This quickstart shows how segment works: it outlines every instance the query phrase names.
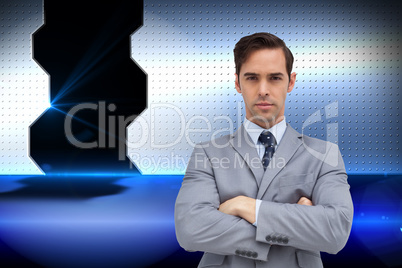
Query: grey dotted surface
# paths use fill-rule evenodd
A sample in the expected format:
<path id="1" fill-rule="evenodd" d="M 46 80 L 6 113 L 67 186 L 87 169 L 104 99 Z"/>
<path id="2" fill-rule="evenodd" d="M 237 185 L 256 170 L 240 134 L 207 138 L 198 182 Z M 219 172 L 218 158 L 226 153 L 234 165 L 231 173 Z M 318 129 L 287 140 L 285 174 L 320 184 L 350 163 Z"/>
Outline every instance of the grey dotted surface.
<path id="1" fill-rule="evenodd" d="M 234 77 L 233 46 L 242 36 L 261 31 L 271 32 L 284 40 L 295 56 L 294 70 L 298 74 L 295 89 L 288 95 L 285 114 L 287 121 L 298 131 L 310 136 L 337 143 L 343 156 L 347 172 L 351 174 L 393 174 L 400 173 L 400 72 L 401 59 L 400 4 L 395 1 L 370 2 L 356 1 L 340 1 L 330 4 L 313 1 L 286 1 L 276 4 L 265 1 L 200 3 L 196 1 L 172 1 L 165 3 L 158 1 L 145 1 L 144 12 L 144 25 L 132 37 L 132 57 L 148 75 L 148 107 L 128 129 L 128 155 L 143 174 L 183 174 L 194 144 L 233 132 L 243 120 L 245 114 L 241 97 L 234 89 Z"/>
<path id="2" fill-rule="evenodd" d="M 196 1 L 146 1 L 144 3 L 144 26 L 132 35 L 132 57 L 148 75 L 148 108 L 128 129 L 128 155 L 143 174 L 183 174 L 195 143 L 232 133 L 243 122 L 244 110 L 241 97 L 234 89 L 233 46 L 242 36 L 261 31 L 267 31 L 282 37 L 295 55 L 294 70 L 297 74 L 296 88 L 288 95 L 285 114 L 288 122 L 298 131 L 310 136 L 335 142 L 340 146 L 348 174 L 400 174 L 400 71 L 401 61 L 400 4 L 396 1 L 369 2 L 365 1 L 339 1 L 329 4 L 316 1 L 284 1 L 278 4 L 261 1 L 242 2 L 238 1 L 217 1 L 213 3 L 200 3 Z M 0 174 L 40 174 L 39 170 L 29 157 L 28 131 L 30 126 L 49 105 L 49 77 L 32 58 L 32 45 L 31 36 L 43 23 L 43 1 L 27 1 L 0 1 L 0 68 L 1 72 L 0 111 Z"/>
<path id="3" fill-rule="evenodd" d="M 29 156 L 29 127 L 49 105 L 49 99 L 48 76 L 36 63 L 32 58 L 32 33 L 36 31 L 43 23 L 43 7 L 41 1 L 0 1 L 0 65 L 1 84 L 0 97 L 0 174 L 41 174 L 40 170 L 34 163 Z"/>

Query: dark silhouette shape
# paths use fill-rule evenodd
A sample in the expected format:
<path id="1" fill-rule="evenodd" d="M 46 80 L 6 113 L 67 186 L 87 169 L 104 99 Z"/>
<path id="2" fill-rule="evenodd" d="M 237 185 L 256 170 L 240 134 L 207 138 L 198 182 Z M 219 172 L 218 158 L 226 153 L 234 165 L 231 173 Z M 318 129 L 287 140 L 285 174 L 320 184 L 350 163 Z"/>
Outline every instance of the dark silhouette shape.
<path id="1" fill-rule="evenodd" d="M 52 172 L 92 172 L 96 171 L 131 172 L 137 173 L 126 156 L 125 127 L 146 107 L 146 76 L 142 71 L 131 59 L 131 44 L 130 35 L 143 24 L 143 1 L 121 0 L 82 5 L 82 1 L 56 1 L 44 0 L 45 23 L 33 36 L 33 58 L 50 74 L 50 98 L 52 106 L 30 127 L 30 155 L 45 173 Z M 91 148 L 81 148 L 67 139 L 68 135 L 85 144 L 92 144 Z M 91 104 L 93 108 L 83 107 L 71 116 L 65 116 L 70 110 L 80 104 Z M 65 118 L 70 119 L 71 135 L 65 134 Z"/>
<path id="2" fill-rule="evenodd" d="M 119 177 L 103 177 L 99 179 L 94 179 L 93 177 L 67 176 L 32 176 L 18 181 L 18 183 L 24 184 L 19 188 L 9 192 L 0 193 L 0 200 L 11 198 L 13 199 L 17 198 L 28 199 L 36 198 L 61 199 L 75 199 L 79 200 L 102 196 L 115 195 L 120 193 L 127 189 L 127 187 L 114 184 L 114 183 L 123 178 Z"/>

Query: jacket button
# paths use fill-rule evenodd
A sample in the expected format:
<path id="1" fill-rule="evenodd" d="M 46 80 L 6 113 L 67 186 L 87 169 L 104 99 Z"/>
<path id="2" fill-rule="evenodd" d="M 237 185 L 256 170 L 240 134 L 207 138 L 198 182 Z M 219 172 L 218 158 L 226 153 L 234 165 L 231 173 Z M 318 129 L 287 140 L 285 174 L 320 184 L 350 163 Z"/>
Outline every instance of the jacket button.
<path id="1" fill-rule="evenodd" d="M 251 257 L 252 256 L 252 252 L 251 251 L 247 251 L 246 254 L 247 257 Z"/>
<path id="2" fill-rule="evenodd" d="M 282 241 L 284 244 L 288 244 L 289 240 L 287 237 L 284 237 L 282 240 Z"/>
<path id="3" fill-rule="evenodd" d="M 272 236 L 271 240 L 274 244 L 277 240 L 277 237 L 276 236 Z"/>
<path id="4" fill-rule="evenodd" d="M 235 252 L 236 255 L 240 255 L 240 250 L 238 248 Z"/>
<path id="5" fill-rule="evenodd" d="M 265 239 L 267 240 L 265 241 L 269 241 L 268 242 L 272 240 L 271 236 L 269 235 L 267 235 Z"/>
<path id="6" fill-rule="evenodd" d="M 283 243 L 283 238 L 282 237 L 278 237 L 277 240 L 278 243 Z"/>
<path id="7" fill-rule="evenodd" d="M 258 253 L 257 252 L 253 252 L 252 255 L 253 258 L 257 258 L 258 257 Z"/>

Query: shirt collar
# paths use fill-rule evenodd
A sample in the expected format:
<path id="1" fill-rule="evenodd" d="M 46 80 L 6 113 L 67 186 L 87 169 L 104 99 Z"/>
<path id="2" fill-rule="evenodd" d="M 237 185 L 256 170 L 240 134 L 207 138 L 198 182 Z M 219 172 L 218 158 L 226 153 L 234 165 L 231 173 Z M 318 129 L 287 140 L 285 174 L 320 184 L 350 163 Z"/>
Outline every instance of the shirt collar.
<path id="1" fill-rule="evenodd" d="M 261 127 L 245 118 L 243 124 L 244 127 L 250 137 L 256 146 L 258 144 L 258 140 L 260 135 L 262 132 L 267 130 L 267 129 Z M 284 116 L 284 119 L 269 129 L 268 130 L 272 133 L 275 138 L 277 142 L 278 146 L 286 130 L 287 126 L 286 122 L 286 118 Z"/>

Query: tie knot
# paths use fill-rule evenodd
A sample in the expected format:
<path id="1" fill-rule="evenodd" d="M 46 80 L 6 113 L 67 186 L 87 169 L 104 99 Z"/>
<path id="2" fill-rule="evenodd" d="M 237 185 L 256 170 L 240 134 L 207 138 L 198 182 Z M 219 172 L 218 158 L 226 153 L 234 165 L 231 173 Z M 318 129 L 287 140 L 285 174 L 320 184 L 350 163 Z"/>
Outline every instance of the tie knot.
<path id="1" fill-rule="evenodd" d="M 274 147 L 276 143 L 276 140 L 272 133 L 268 131 L 265 131 L 261 133 L 259 137 L 260 142 L 266 147 Z"/>

